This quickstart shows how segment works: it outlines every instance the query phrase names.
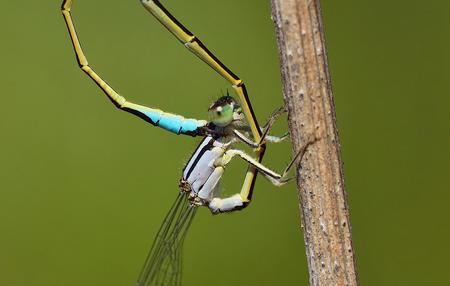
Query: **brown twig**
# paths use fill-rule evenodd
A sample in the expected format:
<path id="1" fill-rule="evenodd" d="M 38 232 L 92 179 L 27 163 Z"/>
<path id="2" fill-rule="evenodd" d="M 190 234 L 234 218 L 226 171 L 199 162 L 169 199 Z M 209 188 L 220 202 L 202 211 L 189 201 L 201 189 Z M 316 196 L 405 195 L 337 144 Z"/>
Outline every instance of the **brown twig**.
<path id="1" fill-rule="evenodd" d="M 295 155 L 307 141 L 313 138 L 319 139 L 309 147 L 297 172 L 301 217 L 301 225 L 303 230 L 310 277 L 310 285 L 358 285 L 356 266 L 351 234 L 351 229 L 340 154 L 340 149 L 326 52 L 319 0 L 272 0 L 272 15 L 276 28 L 280 58 L 285 102 L 288 112 L 289 126 Z"/>

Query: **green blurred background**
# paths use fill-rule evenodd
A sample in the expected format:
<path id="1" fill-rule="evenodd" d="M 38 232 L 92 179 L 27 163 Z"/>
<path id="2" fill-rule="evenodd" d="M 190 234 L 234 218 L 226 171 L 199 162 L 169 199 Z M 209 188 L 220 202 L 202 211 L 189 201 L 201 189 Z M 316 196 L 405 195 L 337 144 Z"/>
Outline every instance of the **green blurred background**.
<path id="1" fill-rule="evenodd" d="M 0 133 L 0 286 L 133 285 L 160 222 L 176 196 L 178 181 L 183 165 L 200 139 L 168 134 L 128 114 L 117 111 L 93 83 L 78 69 L 57 1 L 3 1 L 0 15 L 2 68 L 0 72 L 1 94 Z M 427 1 L 327 1 L 322 2 L 331 70 L 357 259 L 361 285 L 450 285 L 448 270 L 450 222 L 448 212 L 449 192 L 450 132 L 449 128 L 450 2 L 445 0 Z M 186 50 L 147 13 L 137 1 L 79 1 L 75 3 L 73 13 L 85 51 L 93 67 L 122 94 L 133 101 L 192 117 L 205 118 L 207 106 L 229 88 L 227 83 Z M 211 216 L 207 209 L 200 209 L 185 244 L 184 285 L 307 285 L 308 278 L 295 187 L 291 185 L 279 190 L 260 178 L 257 184 L 253 203 L 244 211 L 227 215 Z M 280 76 L 269 1 L 184 1 L 166 0 L 167 7 L 194 32 L 228 65 L 246 81 L 257 116 L 262 123 L 273 110 L 282 104 Z M 236 162 L 225 176 L 224 191 L 228 194 L 238 192 L 245 168 L 244 164 Z M 289 145 L 270 146 L 265 162 L 280 170 L 290 158 Z M 275 132 L 286 130 L 286 123 L 279 123 Z"/>

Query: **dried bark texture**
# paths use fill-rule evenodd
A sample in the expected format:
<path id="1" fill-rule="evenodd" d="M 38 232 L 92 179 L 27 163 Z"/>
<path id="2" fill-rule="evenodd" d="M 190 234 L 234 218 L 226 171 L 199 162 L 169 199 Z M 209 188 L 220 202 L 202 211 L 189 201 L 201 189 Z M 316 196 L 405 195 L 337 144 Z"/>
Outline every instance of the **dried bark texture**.
<path id="1" fill-rule="evenodd" d="M 352 242 L 347 200 L 344 184 L 342 165 L 330 79 L 319 0 L 272 0 L 272 17 L 275 23 L 281 64 L 284 98 L 288 112 L 289 126 L 293 143 L 294 155 L 309 140 L 314 137 L 319 140 L 310 146 L 297 171 L 297 178 L 301 216 L 301 226 L 303 230 L 310 277 L 310 285 L 358 285 L 356 266 Z"/>

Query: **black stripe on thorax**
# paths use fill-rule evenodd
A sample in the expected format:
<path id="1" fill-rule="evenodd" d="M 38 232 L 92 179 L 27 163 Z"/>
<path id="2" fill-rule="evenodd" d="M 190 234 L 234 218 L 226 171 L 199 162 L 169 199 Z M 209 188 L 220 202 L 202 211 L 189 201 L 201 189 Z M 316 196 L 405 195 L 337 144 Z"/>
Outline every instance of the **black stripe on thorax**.
<path id="1" fill-rule="evenodd" d="M 208 136 L 202 140 L 189 160 L 187 164 L 183 170 L 183 175 L 190 162 L 192 162 L 192 164 L 186 174 L 185 179 L 189 178 L 190 175 L 206 151 L 210 151 L 212 148 L 215 141 L 212 137 Z M 203 143 L 207 140 L 210 140 L 207 144 L 202 147 Z"/>

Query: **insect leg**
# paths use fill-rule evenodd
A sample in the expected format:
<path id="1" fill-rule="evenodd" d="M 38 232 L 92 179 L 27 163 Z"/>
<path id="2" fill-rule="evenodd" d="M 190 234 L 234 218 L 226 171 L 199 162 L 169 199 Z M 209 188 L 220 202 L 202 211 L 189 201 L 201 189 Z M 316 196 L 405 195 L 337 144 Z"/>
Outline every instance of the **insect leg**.
<path id="1" fill-rule="evenodd" d="M 281 136 L 277 136 L 269 135 L 266 136 L 265 141 L 271 143 L 279 143 L 285 141 L 290 136 L 289 132 L 287 132 Z"/>
<path id="2" fill-rule="evenodd" d="M 285 107 L 281 107 L 273 112 L 266 123 L 261 129 L 263 133 L 263 139 L 261 139 L 261 141 L 265 140 L 267 142 L 274 143 L 278 143 L 283 141 L 287 138 L 289 137 L 289 132 L 287 132 L 281 136 L 278 136 L 268 135 L 269 131 L 275 122 L 279 117 L 281 115 L 287 112 Z"/>
<path id="3" fill-rule="evenodd" d="M 238 156 L 253 166 L 267 179 L 276 186 L 281 186 L 295 179 L 295 177 L 286 177 L 289 171 L 297 160 L 298 159 L 302 160 L 308 146 L 315 141 L 310 141 L 301 148 L 301 149 L 294 157 L 281 174 L 278 173 L 265 166 L 243 151 L 235 149 L 227 150 L 218 163 L 224 166 L 230 162 L 235 156 Z M 213 198 L 209 204 L 209 207 L 213 213 L 222 212 L 227 212 L 241 209 L 247 206 L 251 198 L 246 197 L 247 192 L 242 192 L 227 198 Z"/>
<path id="4" fill-rule="evenodd" d="M 270 130 L 275 122 L 279 117 L 281 115 L 286 112 L 285 108 L 279 108 L 271 114 L 266 124 L 261 128 L 262 134 L 258 143 L 249 138 L 238 130 L 233 130 L 235 136 L 239 140 L 251 147 L 256 149 L 260 147 L 265 141 L 273 143 L 278 143 L 283 141 L 290 136 L 288 132 L 280 137 L 276 136 L 268 135 Z"/>
<path id="5" fill-rule="evenodd" d="M 214 170 L 206 182 L 202 187 L 197 196 L 203 200 L 210 201 L 212 198 L 214 191 L 220 180 L 224 172 L 224 168 L 223 166 L 219 166 L 214 169 Z"/>

